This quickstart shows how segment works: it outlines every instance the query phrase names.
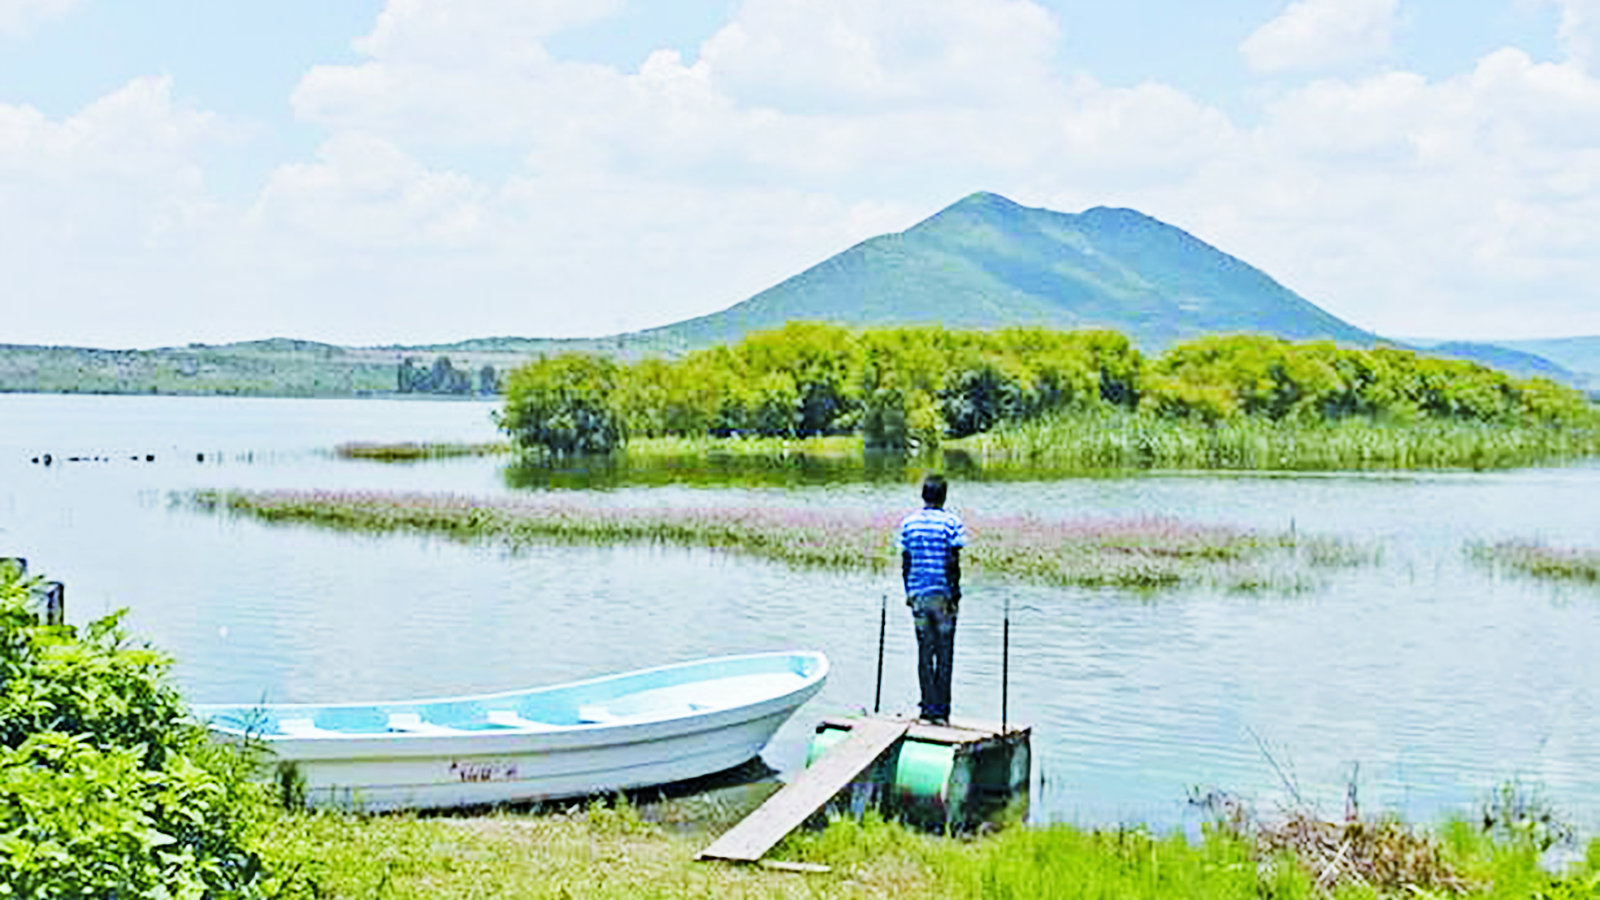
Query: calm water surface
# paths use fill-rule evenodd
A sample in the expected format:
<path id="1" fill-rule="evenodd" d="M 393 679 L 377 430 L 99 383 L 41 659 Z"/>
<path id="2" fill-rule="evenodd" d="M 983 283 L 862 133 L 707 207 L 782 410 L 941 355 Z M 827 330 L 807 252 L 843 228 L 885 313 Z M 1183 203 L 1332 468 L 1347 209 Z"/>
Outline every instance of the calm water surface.
<path id="1" fill-rule="evenodd" d="M 1266 476 L 1180 475 L 954 483 L 951 506 L 978 515 L 1026 512 L 1047 517 L 1166 515 L 1190 520 L 1334 534 L 1382 548 L 1379 565 L 1332 573 L 1324 587 L 1294 596 L 1249 596 L 1192 588 L 1153 595 L 973 580 L 957 637 L 957 714 L 999 717 L 1002 609 L 1012 608 L 1010 716 L 1035 725 L 1036 818 L 1086 823 L 1144 822 L 1163 827 L 1195 821 L 1184 800 L 1192 788 L 1225 787 L 1269 808 L 1296 791 L 1336 815 L 1353 770 L 1364 805 L 1426 821 L 1474 806 L 1494 784 L 1514 777 L 1536 784 L 1590 832 L 1600 832 L 1600 591 L 1497 577 L 1463 558 L 1465 542 L 1515 537 L 1589 546 L 1600 543 L 1600 465 L 1494 473 Z M 483 495 L 516 491 L 497 460 L 472 459 L 399 466 L 334 460 L 326 450 L 345 440 L 494 440 L 488 403 L 0 395 L 0 551 L 67 583 L 69 618 L 77 622 L 125 606 L 134 632 L 177 655 L 176 677 L 192 701 L 375 699 L 508 689 L 707 655 L 797 647 L 823 649 L 835 665 L 828 688 L 779 733 L 766 758 L 782 771 L 797 766 L 816 718 L 871 705 L 880 602 L 891 597 L 884 705 L 900 712 L 915 707 L 914 643 L 893 575 L 801 571 L 708 551 L 642 547 L 535 547 L 515 552 L 424 537 L 346 535 L 203 515 L 170 503 L 171 494 L 194 488 L 400 489 Z M 567 496 L 615 505 L 913 507 L 916 486 L 896 479 L 806 479 L 788 486 L 617 485 Z M 58 462 L 47 468 L 30 460 L 48 451 Z M 63 463 L 75 454 L 105 461 Z"/>

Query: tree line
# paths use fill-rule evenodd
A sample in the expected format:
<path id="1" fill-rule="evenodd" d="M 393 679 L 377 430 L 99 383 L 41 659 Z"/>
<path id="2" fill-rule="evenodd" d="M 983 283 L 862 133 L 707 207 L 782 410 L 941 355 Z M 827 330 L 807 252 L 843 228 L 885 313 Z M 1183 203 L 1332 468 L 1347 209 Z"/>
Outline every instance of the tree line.
<path id="1" fill-rule="evenodd" d="M 470 370 L 455 368 L 448 356 L 438 356 L 431 367 L 418 366 L 416 358 L 406 357 L 397 366 L 396 388 L 398 393 L 422 393 L 469 394 L 473 392 L 473 376 Z M 500 389 L 500 380 L 493 365 L 486 364 L 477 372 L 478 392 L 485 395 L 497 394 Z"/>
<path id="2" fill-rule="evenodd" d="M 739 342 L 694 352 L 676 360 L 648 359 L 626 365 L 598 355 L 568 354 L 537 359 L 506 375 L 504 409 L 496 419 L 521 450 L 558 455 L 611 452 L 633 437 L 792 437 L 859 434 L 867 448 L 911 450 L 1017 423 L 1066 414 L 1116 410 L 1213 423 L 1240 417 L 1307 424 L 1359 417 L 1398 424 L 1430 419 L 1565 426 L 1596 422 L 1596 410 L 1581 393 L 1544 378 L 1519 379 L 1472 362 L 1428 357 L 1397 347 L 1351 348 L 1324 341 L 1297 343 L 1262 335 L 1212 335 L 1177 344 L 1159 356 L 1145 357 L 1124 334 L 1106 330 L 1059 331 L 1037 328 L 968 331 L 929 327 L 851 329 L 823 323 L 793 322 L 779 330 L 752 333 Z"/>

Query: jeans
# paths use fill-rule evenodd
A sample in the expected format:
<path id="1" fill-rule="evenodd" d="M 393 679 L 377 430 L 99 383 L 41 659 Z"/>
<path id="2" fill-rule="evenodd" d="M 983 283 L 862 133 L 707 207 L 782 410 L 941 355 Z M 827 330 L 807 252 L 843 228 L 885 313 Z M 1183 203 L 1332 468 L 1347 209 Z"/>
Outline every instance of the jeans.
<path id="1" fill-rule="evenodd" d="M 956 605 L 942 593 L 908 598 L 919 648 L 918 671 L 921 694 L 921 716 L 925 719 L 948 719 L 950 712 L 950 697 L 954 642 L 957 614 Z"/>

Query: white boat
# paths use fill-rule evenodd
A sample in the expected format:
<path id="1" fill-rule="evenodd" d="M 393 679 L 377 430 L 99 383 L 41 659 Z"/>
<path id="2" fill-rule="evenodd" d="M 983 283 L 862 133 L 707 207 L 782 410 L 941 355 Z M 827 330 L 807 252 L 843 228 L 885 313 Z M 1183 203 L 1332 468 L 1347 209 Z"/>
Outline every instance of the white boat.
<path id="1" fill-rule="evenodd" d="M 667 783 L 723 771 L 756 757 L 782 723 L 821 688 L 829 670 L 825 656 L 814 652 L 784 652 L 708 659 L 529 690 L 473 696 L 392 702 L 311 704 L 194 705 L 191 712 L 222 740 L 254 740 L 271 750 L 280 766 L 289 767 L 310 805 L 375 811 L 404 808 L 438 808 L 573 797 Z"/>

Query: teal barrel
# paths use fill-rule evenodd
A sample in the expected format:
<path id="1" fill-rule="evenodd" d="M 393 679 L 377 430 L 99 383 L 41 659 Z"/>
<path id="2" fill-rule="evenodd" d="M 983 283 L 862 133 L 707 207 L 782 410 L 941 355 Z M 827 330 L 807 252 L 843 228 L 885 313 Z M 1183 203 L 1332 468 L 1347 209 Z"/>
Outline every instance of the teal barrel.
<path id="1" fill-rule="evenodd" d="M 947 825 L 958 828 L 964 826 L 965 812 L 972 804 L 971 787 L 972 759 L 959 744 L 918 740 L 909 737 L 901 741 L 878 771 L 866 773 L 863 780 L 874 782 L 880 787 L 884 814 L 926 827 L 941 829 Z M 811 765 L 848 734 L 848 729 L 827 723 L 818 728 L 808 749 L 806 764 Z"/>

